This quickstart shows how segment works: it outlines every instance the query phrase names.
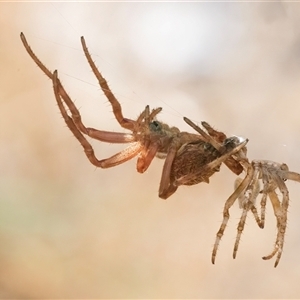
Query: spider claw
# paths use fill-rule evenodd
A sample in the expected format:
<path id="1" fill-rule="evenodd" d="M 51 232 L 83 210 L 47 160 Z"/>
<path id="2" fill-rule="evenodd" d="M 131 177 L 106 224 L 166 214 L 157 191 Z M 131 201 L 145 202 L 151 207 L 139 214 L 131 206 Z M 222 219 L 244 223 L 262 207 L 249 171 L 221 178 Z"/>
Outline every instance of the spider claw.
<path id="1" fill-rule="evenodd" d="M 214 263 L 215 265 L 215 258 L 212 257 L 211 261 L 213 265 Z"/>

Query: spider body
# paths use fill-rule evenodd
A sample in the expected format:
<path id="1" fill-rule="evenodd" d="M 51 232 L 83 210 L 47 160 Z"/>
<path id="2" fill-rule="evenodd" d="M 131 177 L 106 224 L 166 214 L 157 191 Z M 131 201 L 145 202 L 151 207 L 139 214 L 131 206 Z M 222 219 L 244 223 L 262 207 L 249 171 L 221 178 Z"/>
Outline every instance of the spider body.
<path id="1" fill-rule="evenodd" d="M 87 127 L 83 123 L 78 110 L 58 78 L 57 71 L 51 72 L 38 58 L 29 46 L 23 33 L 21 33 L 21 39 L 26 50 L 38 67 L 52 80 L 55 98 L 65 123 L 82 146 L 87 157 L 92 164 L 101 168 L 115 167 L 137 156 L 137 171 L 141 173 L 145 172 L 151 163 L 154 157 L 165 159 L 159 189 L 159 197 L 166 199 L 174 193 L 180 185 L 193 185 L 203 182 L 209 183 L 210 176 L 219 171 L 223 162 L 234 174 L 239 175 L 243 172 L 247 175 L 242 179 L 237 179 L 234 191 L 226 201 L 223 211 L 223 221 L 217 234 L 212 254 L 212 262 L 214 263 L 220 241 L 223 235 L 229 219 L 229 210 L 238 198 L 242 213 L 237 230 L 237 235 L 233 253 L 235 259 L 238 248 L 240 237 L 243 231 L 247 214 L 251 210 L 259 227 L 264 228 L 266 200 L 270 199 L 277 222 L 277 235 L 274 250 L 262 259 L 269 259 L 276 255 L 275 268 L 281 258 L 287 221 L 287 211 L 289 203 L 289 193 L 285 183 L 288 179 L 300 182 L 300 174 L 289 171 L 287 165 L 269 161 L 260 160 L 248 161 L 246 145 L 249 140 L 236 137 L 227 138 L 224 133 L 213 129 L 207 122 L 202 122 L 203 130 L 187 118 L 183 118 L 197 133 L 182 132 L 177 128 L 157 120 L 157 116 L 162 108 L 151 109 L 147 105 L 136 120 L 124 118 L 120 104 L 110 89 L 106 81 L 95 65 L 88 50 L 83 37 L 81 39 L 83 50 L 89 64 L 101 88 L 111 105 L 114 115 L 120 126 L 129 131 L 129 133 L 110 132 Z M 103 142 L 129 144 L 126 148 L 111 157 L 99 160 L 95 155 L 94 151 L 86 136 Z M 262 193 L 260 217 L 256 205 L 256 198 Z M 278 197 L 276 191 L 280 193 L 282 197 Z"/>
<path id="2" fill-rule="evenodd" d="M 216 149 L 209 143 L 204 141 L 195 141 L 182 145 L 178 151 L 172 166 L 171 173 L 171 178 L 174 182 L 179 183 L 180 179 L 202 168 L 209 163 L 220 157 L 220 152 Z M 216 172 L 220 172 L 220 164 L 213 168 L 212 168 L 203 173 L 198 176 L 196 176 L 190 180 L 188 180 L 183 184 L 188 185 L 193 185 L 197 184 L 201 182 L 209 183 L 209 178 Z"/>
<path id="3" fill-rule="evenodd" d="M 231 158 L 233 154 L 244 148 L 248 140 L 243 140 L 235 137 L 227 139 L 224 139 L 223 145 L 215 146 L 208 142 L 210 138 L 207 141 L 199 140 L 183 144 L 178 151 L 172 165 L 170 176 L 170 183 L 169 190 L 166 196 L 169 197 L 175 192 L 180 185 L 194 185 L 202 182 L 209 183 L 209 179 L 215 172 L 219 172 L 222 163 L 228 164 L 232 170 L 234 165 L 239 168 L 239 164 Z M 203 138 L 207 137 L 204 132 Z M 233 162 L 237 163 L 231 165 L 229 165 Z M 235 170 L 239 175 L 239 170 Z"/>
<path id="4" fill-rule="evenodd" d="M 101 88 L 111 105 L 116 119 L 121 126 L 132 133 L 122 133 L 105 131 L 87 127 L 82 122 L 80 113 L 73 102 L 58 78 L 57 71 L 52 72 L 42 63 L 29 46 L 23 33 L 21 33 L 21 39 L 26 50 L 38 67 L 52 80 L 55 97 L 61 113 L 67 125 L 77 139 L 81 144 L 87 157 L 93 165 L 102 168 L 107 168 L 115 166 L 125 162 L 137 156 L 137 171 L 143 173 L 147 170 L 154 157 L 165 158 L 159 189 L 159 197 L 166 199 L 174 193 L 174 187 L 171 182 L 171 171 L 173 163 L 178 151 L 184 145 L 194 142 L 205 141 L 204 137 L 200 135 L 186 132 L 182 132 L 176 127 L 172 127 L 165 123 L 158 121 L 156 118 L 162 108 L 150 109 L 148 105 L 135 121 L 124 117 L 121 106 L 109 87 L 105 79 L 95 65 L 87 48 L 84 38 L 80 37 L 84 53 L 89 64 Z M 106 159 L 99 160 L 95 155 L 94 151 L 86 136 L 103 142 L 116 143 L 125 143 L 130 144 L 125 149 L 114 155 Z M 238 170 L 235 174 L 239 174 L 242 170 L 239 164 L 230 157 L 232 155 L 227 155 L 228 163 Z M 206 154 L 210 155 L 210 150 L 208 149 Z M 232 149 L 232 154 L 237 150 Z"/>

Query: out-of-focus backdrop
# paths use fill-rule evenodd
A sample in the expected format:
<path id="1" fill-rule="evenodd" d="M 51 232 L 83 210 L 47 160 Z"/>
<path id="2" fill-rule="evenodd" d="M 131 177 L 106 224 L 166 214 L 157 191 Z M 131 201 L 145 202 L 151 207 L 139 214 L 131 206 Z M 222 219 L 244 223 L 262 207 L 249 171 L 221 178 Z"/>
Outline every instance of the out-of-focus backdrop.
<path id="1" fill-rule="evenodd" d="M 126 117 L 135 119 L 148 103 L 152 107 L 164 107 L 159 119 L 182 129 L 194 132 L 181 120 L 184 115 L 197 122 L 205 120 L 224 132 L 249 138 L 248 151 L 249 159 L 266 159 L 287 163 L 292 170 L 300 172 L 300 31 L 300 3 L 0 3 L 0 264 L 0 296 L 18 298 L 229 298 L 300 298 L 300 183 L 287 182 L 291 198 L 284 251 L 279 266 L 274 270 L 274 260 L 264 261 L 260 258 L 272 251 L 276 235 L 276 225 L 270 202 L 267 206 L 266 229 L 260 230 L 250 213 L 236 259 L 231 259 L 237 224 L 241 213 L 236 203 L 231 211 L 231 217 L 220 246 L 215 266 L 210 260 L 214 239 L 221 222 L 224 202 L 233 190 L 234 175 L 225 167 L 211 179 L 211 183 L 179 188 L 178 192 L 165 202 L 157 197 L 163 161 L 156 159 L 145 174 L 136 173 L 135 159 L 117 167 L 105 170 L 95 168 L 87 160 L 81 147 L 63 122 L 54 99 L 51 82 L 36 66 L 26 52 L 19 38 L 20 32 L 24 32 L 33 50 L 49 69 L 58 69 L 60 78 L 79 108 L 86 125 L 100 129 L 125 132 L 115 120 L 110 106 L 89 68 L 80 46 L 80 36 L 84 35 L 94 59 L 121 103 Z M 99 158 L 108 157 L 125 147 L 91 141 Z"/>

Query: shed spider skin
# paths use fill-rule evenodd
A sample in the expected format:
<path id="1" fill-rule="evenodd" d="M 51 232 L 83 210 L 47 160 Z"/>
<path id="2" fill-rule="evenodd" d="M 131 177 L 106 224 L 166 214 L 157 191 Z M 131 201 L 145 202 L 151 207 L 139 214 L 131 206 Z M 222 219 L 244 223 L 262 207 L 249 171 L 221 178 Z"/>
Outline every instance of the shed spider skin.
<path id="1" fill-rule="evenodd" d="M 219 170 L 223 162 L 234 174 L 239 175 L 243 172 L 247 175 L 243 179 L 237 178 L 234 191 L 226 201 L 223 211 L 223 221 L 217 234 L 212 253 L 212 261 L 214 265 L 219 244 L 229 220 L 229 211 L 232 205 L 238 200 L 242 213 L 237 229 L 237 234 L 233 252 L 234 259 L 238 250 L 240 238 L 243 231 L 248 211 L 251 210 L 259 227 L 263 229 L 265 221 L 265 210 L 267 199 L 270 199 L 277 222 L 277 234 L 274 248 L 270 254 L 262 258 L 266 260 L 272 258 L 276 255 L 275 268 L 278 264 L 282 253 L 287 222 L 287 211 L 289 203 L 289 192 L 284 181 L 289 180 L 300 182 L 300 174 L 289 171 L 287 165 L 265 160 L 248 161 L 246 145 L 249 139 L 242 139 L 238 137 L 228 137 L 222 132 L 215 130 L 206 122 L 201 123 L 203 129 L 187 118 L 183 118 L 197 133 L 182 132 L 177 128 L 157 120 L 157 115 L 161 112 L 162 108 L 151 109 L 148 104 L 135 121 L 123 116 L 121 105 L 112 92 L 105 79 L 95 65 L 87 48 L 84 37 L 81 37 L 81 43 L 86 58 L 102 90 L 112 107 L 115 118 L 122 128 L 128 129 L 129 133 L 112 132 L 86 127 L 82 121 L 79 111 L 59 80 L 57 71 L 51 72 L 39 59 L 32 50 L 22 32 L 20 37 L 27 52 L 40 69 L 52 81 L 55 98 L 60 111 L 68 127 L 82 146 L 87 157 L 91 163 L 97 167 L 104 168 L 115 167 L 137 156 L 137 171 L 142 174 L 148 169 L 154 157 L 165 158 L 159 188 L 159 198 L 168 199 L 182 185 L 192 185 L 202 182 L 209 183 L 209 178 Z M 129 144 L 126 148 L 108 158 L 99 160 L 86 136 L 102 142 Z M 256 200 L 261 193 L 260 216 L 256 205 Z M 277 195 L 276 191 L 280 191 L 281 197 Z"/>
<path id="2" fill-rule="evenodd" d="M 290 171 L 287 165 L 267 160 L 254 160 L 250 162 L 247 157 L 246 147 L 243 147 L 232 155 L 243 167 L 246 174 L 244 179 L 237 178 L 234 191 L 226 201 L 223 210 L 223 221 L 217 234 L 212 253 L 212 262 L 214 265 L 219 244 L 228 222 L 230 216 L 229 210 L 238 198 L 242 214 L 237 227 L 237 234 L 233 252 L 233 258 L 236 258 L 239 245 L 240 238 L 244 228 L 248 211 L 251 210 L 257 223 L 260 228 L 264 228 L 265 220 L 265 210 L 267 198 L 269 198 L 272 205 L 277 224 L 277 234 L 274 248 L 270 254 L 263 257 L 264 260 L 272 259 L 277 253 L 274 267 L 277 267 L 281 257 L 284 243 L 284 239 L 287 223 L 287 212 L 289 204 L 289 192 L 285 182 L 289 180 L 300 182 L 300 174 Z M 192 182 L 202 176 L 203 172 L 203 167 L 197 170 L 197 168 L 190 169 L 187 175 L 176 181 L 180 184 L 188 184 L 185 182 Z M 188 158 L 182 159 L 184 161 L 189 160 L 190 165 L 196 165 L 196 160 L 195 156 L 199 149 L 192 149 L 188 155 Z M 204 136 L 203 130 L 187 118 L 183 119 L 201 135 Z M 206 122 L 202 122 L 202 126 L 207 129 L 210 134 L 215 136 L 214 131 L 217 135 L 218 132 L 210 127 Z M 173 168 L 180 170 L 181 161 L 177 161 L 180 156 L 178 154 L 173 163 Z M 256 204 L 256 198 L 262 193 L 260 204 L 261 208 L 259 216 Z M 211 140 L 214 144 L 214 148 L 220 150 L 223 145 L 217 145 Z M 278 191 L 281 197 L 277 196 Z M 177 170 L 175 174 L 180 173 Z M 187 151 L 189 150 L 186 145 Z"/>

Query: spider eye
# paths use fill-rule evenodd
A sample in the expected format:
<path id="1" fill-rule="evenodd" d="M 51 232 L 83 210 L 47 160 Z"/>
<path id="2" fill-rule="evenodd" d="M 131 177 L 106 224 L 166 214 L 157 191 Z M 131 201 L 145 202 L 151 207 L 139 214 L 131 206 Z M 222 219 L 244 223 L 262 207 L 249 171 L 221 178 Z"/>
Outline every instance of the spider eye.
<path id="1" fill-rule="evenodd" d="M 150 123 L 149 126 L 150 130 L 153 131 L 160 131 L 162 128 L 161 124 L 157 121 L 154 121 Z"/>

